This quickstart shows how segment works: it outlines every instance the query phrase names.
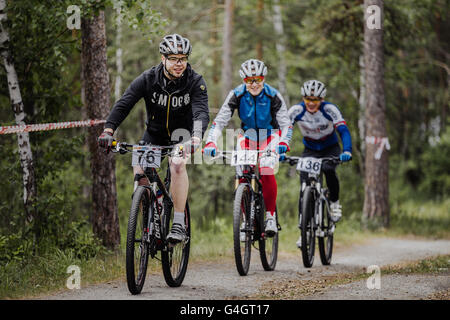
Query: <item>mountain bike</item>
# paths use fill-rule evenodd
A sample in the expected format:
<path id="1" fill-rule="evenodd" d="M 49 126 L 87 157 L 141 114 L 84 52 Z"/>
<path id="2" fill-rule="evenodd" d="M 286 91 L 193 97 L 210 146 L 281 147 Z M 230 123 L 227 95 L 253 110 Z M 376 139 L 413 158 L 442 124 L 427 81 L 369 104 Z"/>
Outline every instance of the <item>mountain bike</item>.
<path id="1" fill-rule="evenodd" d="M 333 237 L 335 230 L 335 225 L 330 216 L 330 212 L 329 189 L 323 187 L 323 179 L 322 164 L 328 162 L 336 164 L 341 164 L 339 157 L 316 158 L 312 157 L 292 157 L 286 156 L 283 161 L 296 166 L 297 171 L 305 172 L 309 175 L 306 181 L 301 181 L 301 186 L 298 210 L 298 215 L 299 227 L 301 231 L 301 246 L 302 258 L 304 266 L 308 268 L 312 267 L 314 261 L 315 247 L 315 237 L 318 237 L 318 244 L 321 261 L 323 265 L 328 265 L 331 263 L 333 248 Z"/>
<path id="2" fill-rule="evenodd" d="M 139 294 L 142 290 L 145 281 L 149 256 L 161 260 L 164 277 L 167 284 L 171 287 L 179 287 L 183 281 L 186 273 L 189 258 L 191 229 L 189 205 L 186 201 L 185 214 L 186 240 L 175 244 L 166 240 L 173 219 L 174 209 L 172 198 L 169 192 L 170 184 L 170 168 L 168 164 L 164 182 L 160 177 L 157 170 L 161 164 L 161 159 L 165 156 L 182 156 L 183 152 L 182 147 L 168 146 L 136 145 L 113 141 L 113 151 L 121 154 L 132 153 L 132 166 L 140 165 L 149 181 L 149 185 L 140 185 L 135 181 L 131 207 L 129 215 L 126 245 L 126 272 L 128 289 L 133 294 Z M 160 259 L 156 256 L 158 252 L 162 253 Z"/>
<path id="3" fill-rule="evenodd" d="M 233 242 L 235 261 L 237 270 L 240 275 L 244 276 L 248 274 L 250 263 L 252 246 L 259 251 L 261 262 L 265 271 L 273 271 L 276 265 L 278 250 L 278 243 L 279 237 L 277 233 L 270 237 L 265 234 L 265 217 L 266 213 L 260 178 L 259 171 L 256 167 L 264 162 L 264 166 L 273 167 L 278 160 L 278 154 L 270 150 L 259 151 L 255 150 L 241 150 L 237 151 L 225 151 L 219 152 L 215 158 L 221 157 L 231 160 L 231 165 L 236 167 L 235 186 L 235 194 L 233 210 Z M 281 227 L 278 221 L 279 217 L 278 210 L 276 210 L 276 220 L 278 231 L 280 231 Z M 231 158 L 226 155 L 231 153 Z"/>

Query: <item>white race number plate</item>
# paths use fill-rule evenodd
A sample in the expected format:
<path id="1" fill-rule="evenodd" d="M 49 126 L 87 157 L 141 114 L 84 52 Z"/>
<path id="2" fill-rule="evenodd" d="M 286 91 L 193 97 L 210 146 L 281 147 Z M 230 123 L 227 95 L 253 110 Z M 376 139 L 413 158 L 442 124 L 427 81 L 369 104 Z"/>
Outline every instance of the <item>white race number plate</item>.
<path id="1" fill-rule="evenodd" d="M 312 157 L 304 157 L 299 159 L 296 170 L 315 174 L 320 174 L 322 159 L 320 159 Z"/>
<path id="2" fill-rule="evenodd" d="M 159 168 L 161 164 L 161 148 L 152 146 L 133 146 L 132 161 L 132 166 L 136 166 L 139 165 L 143 168 Z"/>
<path id="3" fill-rule="evenodd" d="M 238 151 L 233 151 L 231 161 L 231 166 L 246 165 L 255 165 L 257 164 L 258 152 L 255 150 L 236 150 Z"/>

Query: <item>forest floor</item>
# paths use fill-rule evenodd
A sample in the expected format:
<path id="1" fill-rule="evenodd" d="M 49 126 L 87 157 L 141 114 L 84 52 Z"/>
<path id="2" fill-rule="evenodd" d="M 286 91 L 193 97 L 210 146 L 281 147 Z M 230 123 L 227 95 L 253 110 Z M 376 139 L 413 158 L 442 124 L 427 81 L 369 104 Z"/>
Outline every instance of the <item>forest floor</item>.
<path id="1" fill-rule="evenodd" d="M 331 265 L 322 267 L 317 249 L 313 268 L 304 268 L 302 262 L 300 253 L 280 252 L 275 271 L 269 272 L 263 270 L 257 250 L 253 249 L 249 274 L 243 277 L 238 275 L 233 258 L 227 258 L 211 261 L 197 261 L 189 264 L 187 273 L 182 285 L 177 288 L 171 288 L 166 285 L 161 271 L 148 273 L 142 293 L 138 295 L 131 295 L 127 289 L 126 280 L 122 279 L 92 286 L 83 286 L 79 289 L 61 291 L 50 295 L 36 297 L 32 299 L 59 300 L 94 300 L 98 299 L 135 300 L 185 299 L 189 300 L 266 299 L 270 300 L 285 299 L 303 300 L 308 299 L 319 300 L 323 299 L 330 300 L 338 299 L 345 300 L 405 300 L 428 299 L 450 300 L 450 240 L 436 240 L 389 238 L 382 237 L 370 239 L 361 244 L 335 248 Z M 380 278 L 376 279 L 377 274 L 374 270 L 379 270 Z"/>

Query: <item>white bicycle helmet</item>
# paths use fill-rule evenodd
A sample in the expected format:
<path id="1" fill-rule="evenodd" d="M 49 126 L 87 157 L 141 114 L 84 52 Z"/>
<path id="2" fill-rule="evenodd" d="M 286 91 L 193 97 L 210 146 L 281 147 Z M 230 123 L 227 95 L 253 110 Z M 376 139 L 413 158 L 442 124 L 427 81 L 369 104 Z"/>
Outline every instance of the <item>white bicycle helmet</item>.
<path id="1" fill-rule="evenodd" d="M 260 76 L 266 76 L 267 72 L 267 68 L 264 63 L 264 62 L 254 59 L 250 59 L 242 63 L 239 73 L 242 79 L 247 78 L 245 77 Z"/>
<path id="2" fill-rule="evenodd" d="M 160 43 L 159 48 L 159 52 L 164 55 L 175 54 L 183 54 L 188 55 L 192 52 L 192 47 L 189 40 L 185 38 L 178 34 L 174 34 L 170 35 L 166 35 Z"/>
<path id="3" fill-rule="evenodd" d="M 301 92 L 302 96 L 313 96 L 323 98 L 326 96 L 326 91 L 325 85 L 321 82 L 317 80 L 310 80 L 305 82 L 301 88 Z"/>

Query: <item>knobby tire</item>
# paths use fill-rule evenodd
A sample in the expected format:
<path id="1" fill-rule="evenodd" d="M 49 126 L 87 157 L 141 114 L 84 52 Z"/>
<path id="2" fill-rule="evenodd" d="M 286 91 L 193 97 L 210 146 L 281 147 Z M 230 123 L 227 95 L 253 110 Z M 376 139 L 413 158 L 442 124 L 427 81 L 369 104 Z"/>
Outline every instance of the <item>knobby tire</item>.
<path id="1" fill-rule="evenodd" d="M 261 262 L 263 267 L 265 271 L 274 271 L 277 262 L 278 244 L 278 231 L 273 237 L 269 237 L 265 236 L 259 238 L 259 249 Z M 261 199 L 260 204 L 261 208 L 259 217 L 260 221 L 260 229 L 263 233 L 265 229 L 265 217 L 266 213 L 265 212 L 264 199 Z M 278 210 L 276 210 L 276 217 L 277 221 L 276 222 L 278 227 Z"/>
<path id="2" fill-rule="evenodd" d="M 145 240 L 146 234 L 145 230 L 147 226 L 147 222 L 149 218 L 149 210 L 150 202 L 148 190 L 144 187 L 140 186 L 135 190 L 130 211 L 127 231 L 126 254 L 126 267 L 127 283 L 129 291 L 134 295 L 140 293 L 143 287 L 145 281 L 147 269 L 149 251 L 148 247 L 149 245 Z"/>
<path id="3" fill-rule="evenodd" d="M 333 234 L 328 233 L 332 227 L 333 223 L 330 219 L 327 203 L 322 199 L 322 228 L 325 232 L 325 237 L 318 237 L 318 244 L 321 261 L 323 265 L 330 265 L 332 257 L 333 247 Z"/>
<path id="4" fill-rule="evenodd" d="M 249 184 L 242 183 L 237 187 L 235 194 L 233 216 L 233 230 L 234 252 L 236 266 L 238 273 L 242 276 L 247 275 L 249 268 L 251 256 L 251 252 L 252 234 L 253 224 L 250 220 L 251 213 L 250 215 L 252 196 Z M 241 227 L 244 221 L 245 221 L 245 241 L 241 241 L 240 237 Z"/>
<path id="5" fill-rule="evenodd" d="M 302 207 L 302 224 L 301 233 L 302 239 L 301 248 L 303 264 L 306 268 L 312 267 L 314 261 L 315 245 L 315 240 L 314 225 L 313 221 L 314 217 L 314 204 L 313 191 L 311 187 L 307 186 L 303 192 Z"/>
<path id="6" fill-rule="evenodd" d="M 186 274 L 190 251 L 191 235 L 191 223 L 189 206 L 186 200 L 185 215 L 185 220 L 187 240 L 186 242 L 181 242 L 174 245 L 167 243 L 167 245 L 161 252 L 161 259 L 163 272 L 165 280 L 168 286 L 173 287 L 179 287 L 182 283 Z M 174 216 L 173 207 L 168 201 L 164 201 L 164 212 L 162 224 L 163 228 L 162 236 L 165 240 L 170 231 L 170 227 Z"/>

